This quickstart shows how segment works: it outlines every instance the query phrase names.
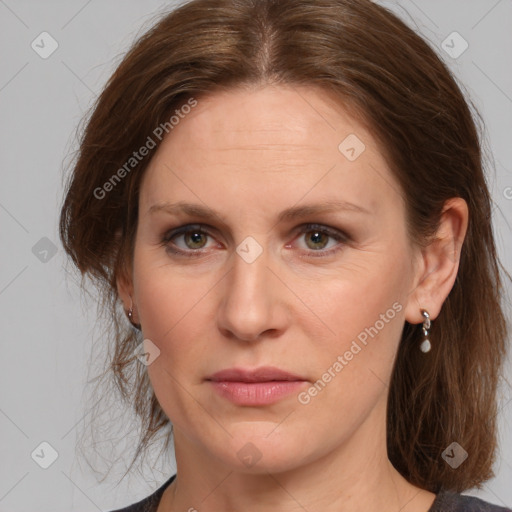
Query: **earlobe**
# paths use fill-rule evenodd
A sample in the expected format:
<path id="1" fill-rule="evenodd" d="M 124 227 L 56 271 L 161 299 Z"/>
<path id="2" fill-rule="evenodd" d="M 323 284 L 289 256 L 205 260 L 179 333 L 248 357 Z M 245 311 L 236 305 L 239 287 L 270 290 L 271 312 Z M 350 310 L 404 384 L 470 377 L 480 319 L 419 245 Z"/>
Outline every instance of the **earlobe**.
<path id="1" fill-rule="evenodd" d="M 438 230 L 430 243 L 421 250 L 420 263 L 417 267 L 416 285 L 410 293 L 406 309 L 406 321 L 415 324 L 423 322 L 422 309 L 428 310 L 432 321 L 438 316 L 443 304 L 454 285 L 458 271 L 462 246 L 467 230 L 469 215 L 467 204 L 462 198 L 457 197 L 446 201 L 441 216 L 440 224 Z"/>
<path id="2" fill-rule="evenodd" d="M 141 326 L 135 318 L 139 316 L 136 312 L 136 306 L 133 298 L 134 296 L 134 288 L 133 283 L 131 262 L 126 266 L 122 266 L 118 271 L 116 268 L 116 286 L 119 297 L 123 304 L 123 309 L 129 321 L 134 328 L 141 331 Z M 120 241 L 122 235 L 120 230 L 116 230 L 115 237 L 120 251 L 121 242 Z"/>
<path id="3" fill-rule="evenodd" d="M 116 276 L 116 285 L 118 294 L 123 303 L 125 311 L 128 311 L 130 307 L 130 300 L 133 295 L 133 286 L 131 276 L 130 278 L 131 273 L 126 267 L 122 266 L 120 269 L 115 268 Z M 116 246 L 118 251 L 120 252 L 122 243 L 121 244 L 122 233 L 121 229 L 117 229 L 114 234 L 114 238 Z"/>
<path id="4" fill-rule="evenodd" d="M 131 281 L 124 275 L 119 275 L 116 280 L 118 293 L 123 303 L 123 308 L 127 317 L 129 321 L 136 330 L 141 330 L 141 324 L 137 322 L 136 317 L 135 305 L 133 299 L 133 285 Z"/>
<path id="5" fill-rule="evenodd" d="M 120 299 L 122 300 L 125 311 L 127 311 L 131 308 L 133 293 L 133 286 L 132 282 L 124 272 L 118 274 L 116 281 L 117 289 Z"/>

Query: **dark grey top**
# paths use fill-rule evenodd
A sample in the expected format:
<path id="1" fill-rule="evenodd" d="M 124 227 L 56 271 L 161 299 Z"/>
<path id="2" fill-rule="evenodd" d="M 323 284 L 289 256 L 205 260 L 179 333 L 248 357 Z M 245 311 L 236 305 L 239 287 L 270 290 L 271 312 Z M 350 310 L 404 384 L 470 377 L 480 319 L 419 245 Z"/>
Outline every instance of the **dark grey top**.
<path id="1" fill-rule="evenodd" d="M 428 512 L 512 512 L 512 509 L 495 505 L 475 497 L 467 496 L 457 493 L 449 491 L 440 491 L 437 496 Z M 151 495 L 140 501 L 125 508 L 111 512 L 156 512 L 160 500 L 164 491 L 171 482 L 175 479 L 176 475 L 174 475 Z"/>

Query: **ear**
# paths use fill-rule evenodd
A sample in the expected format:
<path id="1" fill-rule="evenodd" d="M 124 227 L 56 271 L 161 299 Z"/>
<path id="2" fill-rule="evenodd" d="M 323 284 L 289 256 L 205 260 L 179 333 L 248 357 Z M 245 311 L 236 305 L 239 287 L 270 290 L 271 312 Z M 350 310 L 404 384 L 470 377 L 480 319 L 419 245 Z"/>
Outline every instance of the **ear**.
<path id="1" fill-rule="evenodd" d="M 419 250 L 413 286 L 408 298 L 405 313 L 406 320 L 413 325 L 423 322 L 423 318 L 420 309 L 426 309 L 432 320 L 438 316 L 442 307 L 454 284 L 459 266 L 461 249 L 467 230 L 469 214 L 467 204 L 463 198 L 455 197 L 445 202 L 441 216 L 440 225 L 432 242 L 426 247 Z"/>
<path id="2" fill-rule="evenodd" d="M 126 272 L 122 272 L 117 276 L 116 281 L 117 289 L 119 296 L 122 300 L 125 311 L 127 311 L 134 305 L 132 304 L 133 298 L 133 284 L 131 279 Z"/>
<path id="3" fill-rule="evenodd" d="M 116 285 L 119 297 L 120 297 L 123 303 L 124 310 L 128 311 L 132 305 L 132 301 L 134 296 L 134 290 L 132 277 L 132 273 L 130 268 L 122 268 L 118 273 L 116 277 Z M 120 250 L 120 243 L 121 231 L 119 230 L 115 233 L 115 237 L 118 245 L 118 250 Z"/>

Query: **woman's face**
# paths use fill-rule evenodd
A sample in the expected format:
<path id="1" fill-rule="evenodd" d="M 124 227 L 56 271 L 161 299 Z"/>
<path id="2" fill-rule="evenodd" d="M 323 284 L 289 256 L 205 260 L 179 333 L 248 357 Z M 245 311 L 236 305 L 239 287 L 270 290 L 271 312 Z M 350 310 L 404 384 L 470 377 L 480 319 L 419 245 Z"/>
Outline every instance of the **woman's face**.
<path id="1" fill-rule="evenodd" d="M 214 460 L 240 472 L 285 471 L 343 450 L 375 452 L 385 446 L 385 412 L 390 377 L 406 313 L 416 281 L 416 256 L 407 239 L 404 203 L 397 184 L 371 134 L 319 90 L 311 88 L 266 87 L 252 90 L 234 90 L 203 98 L 175 125 L 153 157 L 141 185 L 133 271 L 133 298 L 144 335 L 161 352 L 147 368 L 156 396 L 174 427 L 177 453 L 186 451 L 204 461 Z M 263 367 L 275 368 L 255 375 L 249 373 Z M 222 370 L 241 370 L 234 373 L 213 377 Z"/>

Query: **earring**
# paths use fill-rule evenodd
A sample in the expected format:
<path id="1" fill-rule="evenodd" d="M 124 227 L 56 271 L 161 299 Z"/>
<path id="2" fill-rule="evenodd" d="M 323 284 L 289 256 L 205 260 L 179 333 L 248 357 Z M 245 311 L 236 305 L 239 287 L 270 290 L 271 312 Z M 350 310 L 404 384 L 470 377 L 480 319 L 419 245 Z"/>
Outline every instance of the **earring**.
<path id="1" fill-rule="evenodd" d="M 429 331 L 431 326 L 430 317 L 427 311 L 421 308 L 421 312 L 424 318 L 422 328 L 424 339 L 421 344 L 420 348 L 423 353 L 428 353 L 431 349 L 431 344 L 429 338 Z"/>
<path id="2" fill-rule="evenodd" d="M 127 315 L 129 320 L 133 327 L 139 330 L 141 330 L 141 325 L 133 322 L 133 301 L 131 297 L 130 296 L 131 304 L 129 311 L 128 309 Z"/>

